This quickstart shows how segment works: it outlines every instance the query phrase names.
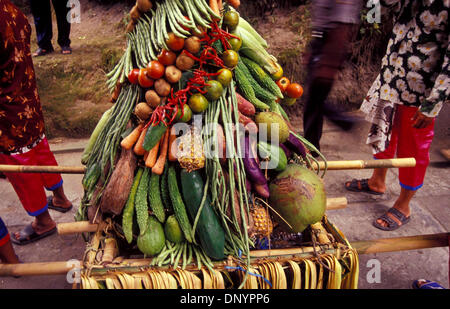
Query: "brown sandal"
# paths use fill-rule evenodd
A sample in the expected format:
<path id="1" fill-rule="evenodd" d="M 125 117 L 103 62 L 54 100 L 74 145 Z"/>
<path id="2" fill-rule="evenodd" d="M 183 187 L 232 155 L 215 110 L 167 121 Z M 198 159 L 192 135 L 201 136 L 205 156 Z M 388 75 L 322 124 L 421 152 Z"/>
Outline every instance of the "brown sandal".
<path id="1" fill-rule="evenodd" d="M 364 192 L 376 195 L 380 195 L 384 194 L 384 192 L 380 192 L 370 189 L 368 182 L 368 179 L 362 179 L 360 180 L 356 179 L 352 179 L 352 180 L 345 183 L 345 188 L 350 191 L 357 192 Z"/>

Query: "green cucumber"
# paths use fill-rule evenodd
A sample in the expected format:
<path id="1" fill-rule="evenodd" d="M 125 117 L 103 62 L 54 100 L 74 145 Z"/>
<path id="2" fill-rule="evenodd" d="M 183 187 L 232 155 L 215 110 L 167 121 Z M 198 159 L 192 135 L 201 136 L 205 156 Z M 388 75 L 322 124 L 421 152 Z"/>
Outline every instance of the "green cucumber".
<path id="1" fill-rule="evenodd" d="M 154 256 L 161 252 L 165 245 L 165 238 L 164 229 L 162 225 L 154 216 L 149 216 L 147 224 L 144 233 L 138 236 L 137 243 L 138 249 L 147 256 Z"/>
<path id="2" fill-rule="evenodd" d="M 280 172 L 286 169 L 287 165 L 287 158 L 285 152 L 279 146 L 272 144 L 267 143 L 260 140 L 258 143 L 258 149 L 260 157 L 263 159 L 273 160 L 275 162 L 270 162 L 271 166 L 274 166 L 274 170 L 278 172 Z M 267 166 L 269 163 L 264 164 Z M 264 168 L 264 165 L 261 167 Z"/>
<path id="3" fill-rule="evenodd" d="M 152 174 L 149 179 L 148 198 L 149 205 L 157 219 L 162 223 L 164 223 L 165 219 L 165 213 L 163 203 L 161 199 L 160 190 L 160 175 L 153 173 Z"/>
<path id="4" fill-rule="evenodd" d="M 105 127 L 112 113 L 113 109 L 113 107 L 112 107 L 105 111 L 100 119 L 97 124 L 90 137 L 87 145 L 82 155 L 81 160 L 81 162 L 84 166 L 88 162 L 94 146 L 100 133 Z"/>
<path id="5" fill-rule="evenodd" d="M 250 83 L 247 76 L 246 77 L 245 71 L 242 70 L 239 65 L 235 68 L 235 73 L 237 85 L 239 90 L 243 97 L 244 97 L 255 106 L 255 108 L 259 109 L 260 110 L 268 110 L 270 107 L 256 97 L 255 92 Z"/>
<path id="6" fill-rule="evenodd" d="M 122 218 L 122 229 L 126 239 L 128 243 L 131 243 L 133 238 L 133 220 L 134 214 L 135 200 L 137 189 L 141 179 L 143 172 L 143 168 L 139 168 L 135 176 L 131 190 L 126 204 L 123 211 Z"/>
<path id="7" fill-rule="evenodd" d="M 149 178 L 150 169 L 144 168 L 143 174 L 139 183 L 136 195 L 135 202 L 135 209 L 137 218 L 137 222 L 139 227 L 140 235 L 144 234 L 147 227 L 147 223 L 149 216 L 148 209 L 147 192 L 148 188 Z"/>
<path id="8" fill-rule="evenodd" d="M 283 98 L 283 94 L 282 94 L 281 90 L 269 74 L 266 73 L 263 68 L 262 68 L 255 62 L 250 59 L 245 57 L 241 57 L 242 60 L 248 69 L 257 82 L 274 95 L 279 98 Z"/>
<path id="9" fill-rule="evenodd" d="M 240 57 L 237 65 L 242 72 L 243 72 L 247 78 L 247 80 L 251 85 L 255 94 L 256 98 L 260 99 L 263 102 L 267 104 L 269 102 L 275 101 L 277 98 L 277 96 L 273 94 L 269 91 L 263 88 L 258 81 L 254 78 L 249 69 Z"/>
<path id="10" fill-rule="evenodd" d="M 164 230 L 166 238 L 166 239 L 172 242 L 177 244 L 183 242 L 184 240 L 184 236 L 180 226 L 175 216 L 176 215 L 172 215 L 167 218 L 167 219 L 164 225 Z"/>
<path id="11" fill-rule="evenodd" d="M 160 186 L 160 192 L 162 201 L 165 208 L 166 209 L 171 211 L 173 210 L 172 206 L 168 189 L 168 170 L 169 166 L 167 161 L 166 160 L 163 173 L 161 177 Z"/>
<path id="12" fill-rule="evenodd" d="M 90 192 L 95 185 L 96 185 L 99 178 L 100 178 L 101 172 L 101 168 L 99 163 L 98 162 L 94 162 L 91 166 L 89 166 L 82 180 L 82 184 L 84 189 L 86 192 Z"/>
<path id="13" fill-rule="evenodd" d="M 224 253 L 225 233 L 216 214 L 211 206 L 211 200 L 209 195 L 207 195 L 198 220 L 196 228 L 196 234 L 199 238 L 203 249 L 208 256 L 216 260 L 220 260 L 224 258 Z M 200 208 L 204 192 L 204 183 L 201 174 L 197 171 L 188 172 L 183 169 L 180 174 L 183 198 L 192 221 L 194 221 Z"/>
<path id="14" fill-rule="evenodd" d="M 174 209 L 174 213 L 186 239 L 189 242 L 193 242 L 192 233 L 192 227 L 187 214 L 186 207 L 184 203 L 179 190 L 175 167 L 170 165 L 168 175 L 168 182 L 169 192 L 173 208 Z"/>

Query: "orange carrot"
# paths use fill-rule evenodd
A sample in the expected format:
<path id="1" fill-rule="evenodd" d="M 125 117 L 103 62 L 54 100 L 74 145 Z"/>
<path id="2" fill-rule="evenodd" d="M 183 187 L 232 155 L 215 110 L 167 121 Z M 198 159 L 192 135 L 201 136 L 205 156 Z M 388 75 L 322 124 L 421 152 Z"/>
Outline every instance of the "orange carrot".
<path id="1" fill-rule="evenodd" d="M 144 125 L 140 124 L 127 136 L 121 141 L 121 147 L 127 150 L 130 150 L 134 145 L 138 139 L 141 134 L 141 133 L 143 126 Z"/>
<path id="2" fill-rule="evenodd" d="M 218 2 L 218 0 L 209 0 L 209 5 L 212 10 L 218 15 L 222 15 L 220 13 Z"/>
<path id="3" fill-rule="evenodd" d="M 160 175 L 163 173 L 164 167 L 168 152 L 169 137 L 169 133 L 170 132 L 166 131 L 160 143 L 160 153 L 158 158 L 155 164 L 152 168 L 152 172 L 158 175 Z"/>
<path id="4" fill-rule="evenodd" d="M 221 12 L 223 9 L 223 4 L 222 0 L 217 0 L 218 6 L 219 11 Z"/>
<path id="5" fill-rule="evenodd" d="M 145 154 L 145 150 L 143 147 L 143 145 L 146 133 L 147 133 L 148 127 L 142 130 L 138 140 L 137 141 L 134 148 L 134 151 L 136 155 L 143 155 Z"/>
<path id="6" fill-rule="evenodd" d="M 240 0 L 226 0 L 230 5 L 237 9 L 240 5 Z"/>
<path id="7" fill-rule="evenodd" d="M 157 160 L 160 143 L 157 143 L 149 152 L 147 159 L 145 161 L 145 166 L 149 168 L 152 168 L 155 164 Z"/>
<path id="8" fill-rule="evenodd" d="M 170 160 L 172 162 L 177 161 L 177 147 L 176 140 L 177 136 L 176 135 L 171 128 L 169 135 L 168 156 L 169 162 Z"/>

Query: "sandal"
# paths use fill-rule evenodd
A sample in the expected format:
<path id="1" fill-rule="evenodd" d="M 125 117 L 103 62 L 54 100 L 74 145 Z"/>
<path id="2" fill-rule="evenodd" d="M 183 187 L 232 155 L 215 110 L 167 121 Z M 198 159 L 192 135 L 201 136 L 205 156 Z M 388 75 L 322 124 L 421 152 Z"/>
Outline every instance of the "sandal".
<path id="1" fill-rule="evenodd" d="M 386 231 L 391 231 L 395 230 L 409 222 L 411 216 L 407 217 L 405 215 L 395 208 L 390 208 L 387 212 L 378 218 L 373 222 L 373 225 L 377 228 Z M 384 226 L 376 221 L 380 219 L 387 223 L 389 225 L 385 226 Z M 394 216 L 397 220 L 401 222 L 401 224 L 400 224 L 389 216 L 388 213 L 389 213 Z"/>
<path id="2" fill-rule="evenodd" d="M 26 226 L 23 230 L 18 233 L 20 234 L 19 238 L 16 238 L 15 234 L 11 234 L 11 240 L 14 244 L 21 245 L 25 245 L 36 241 L 53 234 L 57 231 L 57 226 L 52 229 L 42 234 L 37 234 L 33 227 L 31 223 L 30 224 Z"/>
<path id="3" fill-rule="evenodd" d="M 38 48 L 34 54 L 33 52 L 33 57 L 37 57 L 46 55 L 51 53 L 55 50 L 52 48 L 46 49 Z"/>
<path id="4" fill-rule="evenodd" d="M 424 279 L 418 279 L 413 282 L 412 287 L 414 289 L 445 289 L 445 288 L 436 282 Z"/>
<path id="5" fill-rule="evenodd" d="M 52 196 L 48 196 L 47 199 L 47 204 L 49 209 L 55 210 L 60 212 L 65 213 L 69 211 L 73 208 L 73 205 L 71 205 L 67 208 L 62 207 L 58 206 L 55 206 L 53 203 L 53 198 Z"/>
<path id="6" fill-rule="evenodd" d="M 375 191 L 371 189 L 370 188 L 368 184 L 368 179 L 362 179 L 360 180 L 356 179 L 352 179 L 352 180 L 345 183 L 345 188 L 350 191 L 357 192 L 364 192 L 376 195 L 383 195 L 384 193 L 385 192 L 381 192 Z"/>
<path id="7" fill-rule="evenodd" d="M 65 46 L 61 47 L 61 54 L 72 54 L 72 50 L 70 46 Z"/>

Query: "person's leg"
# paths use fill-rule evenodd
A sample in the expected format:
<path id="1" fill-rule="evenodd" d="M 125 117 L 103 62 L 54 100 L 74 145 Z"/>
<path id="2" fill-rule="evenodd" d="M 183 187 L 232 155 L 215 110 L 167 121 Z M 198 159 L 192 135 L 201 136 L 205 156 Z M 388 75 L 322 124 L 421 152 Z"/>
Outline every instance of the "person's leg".
<path id="1" fill-rule="evenodd" d="M 34 220 L 31 225 L 36 234 L 40 235 L 53 230 L 56 226 L 48 211 L 48 206 L 42 178 L 39 173 L 5 173 L 5 175 L 13 187 L 25 210 L 30 216 L 34 217 Z M 0 161 L 2 164 L 21 165 L 37 165 L 36 157 L 33 149 L 23 154 L 8 155 L 0 154 Z M 24 230 L 13 235 L 17 240 L 20 236 L 20 232 L 23 235 L 30 234 Z"/>
<path id="2" fill-rule="evenodd" d="M 307 99 L 305 103 L 303 114 L 303 119 L 304 137 L 311 143 L 320 151 L 320 140 L 322 136 L 323 122 L 323 106 L 324 102 L 328 95 L 332 87 L 332 81 L 325 79 L 314 78 L 310 83 L 307 93 Z"/>
<path id="3" fill-rule="evenodd" d="M 20 262 L 13 248 L 10 240 L 10 236 L 9 234 L 6 226 L 0 216 L 0 261 L 6 263 L 12 264 L 16 264 Z"/>
<path id="4" fill-rule="evenodd" d="M 322 135 L 323 123 L 323 118 L 326 113 L 326 109 L 331 109 L 325 105 L 325 101 L 332 89 L 335 78 L 347 56 L 348 44 L 351 39 L 353 31 L 353 24 L 337 23 L 334 28 L 326 32 L 323 39 L 316 40 L 323 40 L 322 45 L 313 42 L 308 69 L 308 75 L 310 77 L 304 111 L 303 122 L 304 120 L 304 136 L 309 141 L 320 151 L 320 140 Z M 314 49 L 314 45 L 319 45 L 319 48 Z"/>
<path id="5" fill-rule="evenodd" d="M 71 43 L 70 36 L 70 30 L 71 26 L 67 18 L 67 16 L 71 9 L 70 7 L 67 7 L 67 1 L 56 0 L 52 0 L 52 2 L 55 12 L 57 22 L 58 32 L 58 43 L 62 48 L 66 48 L 61 52 L 65 53 L 69 53 L 67 48 L 70 48 Z"/>
<path id="6" fill-rule="evenodd" d="M 52 26 L 51 11 L 50 0 L 30 0 L 30 6 L 32 14 L 34 19 L 35 27 L 36 31 L 37 41 L 39 48 L 46 52 L 53 51 L 53 47 L 51 42 L 53 33 L 52 32 Z"/>
<path id="7" fill-rule="evenodd" d="M 63 186 L 63 180 L 60 174 L 50 173 L 43 173 L 39 175 L 41 175 L 44 186 L 46 189 L 53 192 L 53 196 L 52 203 L 55 206 L 65 208 L 70 208 L 72 204 L 65 194 Z M 54 156 L 49 147 L 48 140 L 45 138 L 33 149 L 37 163 L 37 165 L 50 166 L 57 166 L 58 164 Z"/>
<path id="8" fill-rule="evenodd" d="M 348 190 L 353 191 L 366 192 L 370 191 L 372 193 L 383 194 L 386 190 L 386 179 L 388 168 L 374 168 L 371 177 L 368 179 L 357 180 L 357 179 L 352 180 L 345 183 L 345 186 Z M 399 115 L 397 112 L 395 115 L 391 136 L 388 147 L 382 152 L 375 154 L 374 157 L 376 159 L 391 159 L 395 157 L 397 150 L 398 145 L 399 119 Z M 364 182 L 367 181 L 367 188 L 363 188 Z"/>
<path id="9" fill-rule="evenodd" d="M 408 168 L 399 168 L 399 180 L 401 188 L 400 194 L 395 202 L 393 207 L 406 217 L 409 218 L 411 214 L 410 203 L 418 189 L 422 187 L 427 167 L 429 163 L 429 151 L 434 134 L 434 121 L 428 128 L 418 129 L 413 128 L 411 119 L 417 109 L 412 107 L 399 106 L 398 111 L 399 109 L 401 117 L 400 122 L 397 158 L 415 157 L 416 162 L 416 166 Z M 394 214 L 386 214 L 400 226 L 402 223 Z M 385 220 L 379 219 L 376 221 L 383 226 L 389 225 Z"/>

